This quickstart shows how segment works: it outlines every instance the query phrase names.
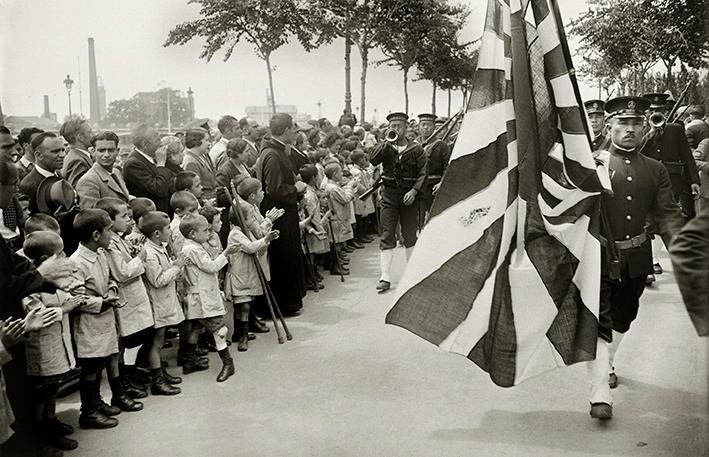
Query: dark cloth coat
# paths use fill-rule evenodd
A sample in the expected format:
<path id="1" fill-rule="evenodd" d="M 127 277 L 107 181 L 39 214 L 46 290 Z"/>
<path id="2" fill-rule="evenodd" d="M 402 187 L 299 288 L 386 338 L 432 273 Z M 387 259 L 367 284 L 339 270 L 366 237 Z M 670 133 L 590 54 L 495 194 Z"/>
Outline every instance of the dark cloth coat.
<path id="1" fill-rule="evenodd" d="M 200 178 L 203 189 L 203 198 L 206 199 L 214 198 L 216 194 L 216 171 L 208 155 L 196 155 L 188 149 L 185 153 L 185 159 L 183 163 L 183 167 L 185 171 L 191 171 L 197 174 Z"/>
<path id="2" fill-rule="evenodd" d="M 40 184 L 44 179 L 46 178 L 35 169 L 37 168 L 33 168 L 22 180 L 19 185 L 19 192 L 25 195 L 29 198 L 29 211 L 32 215 L 38 212 L 36 197 L 37 190 Z"/>
<path id="3" fill-rule="evenodd" d="M 669 249 L 676 279 L 686 307 L 692 321 L 699 335 L 704 336 L 709 335 L 709 207 L 705 207 L 698 215 L 683 227 L 673 242 Z"/>
<path id="4" fill-rule="evenodd" d="M 135 197 L 143 197 L 150 198 L 155 204 L 158 211 L 169 213 L 170 209 L 169 201 L 171 193 L 171 187 L 173 191 L 174 173 L 169 169 L 165 167 L 158 167 L 149 161 L 138 152 L 134 150 L 126 160 L 123 166 L 123 176 L 127 187 L 130 193 Z"/>
<path id="5" fill-rule="evenodd" d="M 298 195 L 294 184 L 297 171 L 307 160 L 276 139 L 269 139 L 264 142 L 259 168 L 265 196 L 261 204 L 261 210 L 264 215 L 269 209 L 276 207 L 285 210 L 285 214 L 274 222 L 273 229 L 280 231 L 280 237 L 269 244 L 269 252 L 272 290 L 280 307 L 284 314 L 291 314 L 302 308 L 302 299 L 306 293 L 306 284 L 303 266 L 304 261 L 300 235 L 298 208 Z"/>
<path id="6" fill-rule="evenodd" d="M 76 149 L 77 148 L 71 147 L 65 159 L 61 172 L 62 176 L 75 188 L 78 181 L 93 165 L 93 160 L 87 157 L 85 153 Z"/>

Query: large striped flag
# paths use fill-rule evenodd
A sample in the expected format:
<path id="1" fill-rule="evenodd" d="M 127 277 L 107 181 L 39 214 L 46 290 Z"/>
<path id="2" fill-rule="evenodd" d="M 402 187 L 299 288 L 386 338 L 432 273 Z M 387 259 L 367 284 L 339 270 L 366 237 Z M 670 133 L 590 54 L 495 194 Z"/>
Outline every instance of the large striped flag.
<path id="1" fill-rule="evenodd" d="M 595 358 L 598 322 L 601 250 L 599 234 L 601 184 L 591 150 L 587 124 L 555 0 L 489 0 L 472 96 L 449 165 L 426 224 L 395 294 L 396 303 L 385 321 L 403 327 L 447 351 L 462 354 L 487 371 L 494 383 L 507 388 L 543 371 Z"/>

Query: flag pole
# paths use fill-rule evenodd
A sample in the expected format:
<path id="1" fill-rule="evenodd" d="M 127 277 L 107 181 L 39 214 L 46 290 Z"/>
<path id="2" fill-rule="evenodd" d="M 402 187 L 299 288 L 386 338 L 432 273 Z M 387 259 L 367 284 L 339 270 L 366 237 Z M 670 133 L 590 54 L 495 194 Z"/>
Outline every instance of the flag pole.
<path id="1" fill-rule="evenodd" d="M 549 0 L 554 17 L 557 25 L 558 35 L 564 59 L 568 69 L 568 73 L 573 89 L 576 100 L 579 107 L 583 107 L 583 102 L 578 85 L 575 68 L 574 68 L 566 36 L 557 0 Z M 593 150 L 591 137 L 587 122 L 582 123 L 590 149 Z"/>

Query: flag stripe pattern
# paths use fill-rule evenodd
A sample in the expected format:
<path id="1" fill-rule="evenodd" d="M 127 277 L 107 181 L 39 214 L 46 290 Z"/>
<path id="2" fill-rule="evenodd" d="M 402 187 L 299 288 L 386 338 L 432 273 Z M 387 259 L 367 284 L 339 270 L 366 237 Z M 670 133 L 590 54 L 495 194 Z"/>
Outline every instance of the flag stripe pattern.
<path id="1" fill-rule="evenodd" d="M 602 189 L 590 148 L 586 115 L 581 105 L 561 26 L 552 0 L 489 0 L 474 88 L 450 162 L 424 228 L 403 277 L 395 291 L 395 303 L 385 321 L 404 328 L 447 351 L 462 354 L 488 372 L 494 383 L 506 388 L 547 370 L 594 358 L 597 335 L 600 286 L 599 197 Z"/>

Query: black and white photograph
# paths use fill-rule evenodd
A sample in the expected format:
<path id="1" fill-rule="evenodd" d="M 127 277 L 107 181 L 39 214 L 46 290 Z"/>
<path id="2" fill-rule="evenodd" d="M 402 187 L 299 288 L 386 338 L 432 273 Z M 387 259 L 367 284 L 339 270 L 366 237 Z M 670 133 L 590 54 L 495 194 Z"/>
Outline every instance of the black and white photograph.
<path id="1" fill-rule="evenodd" d="M 0 0 L 0 457 L 467 457 L 709 457 L 709 1 L 689 0 Z"/>

